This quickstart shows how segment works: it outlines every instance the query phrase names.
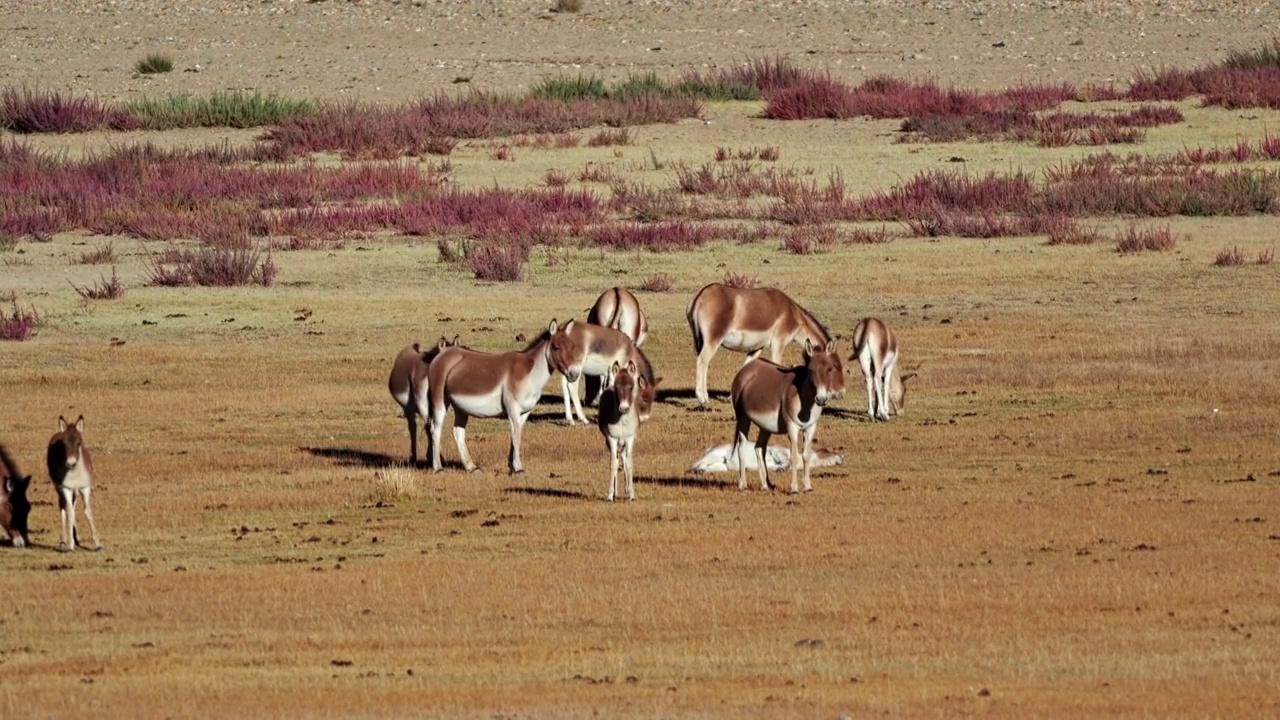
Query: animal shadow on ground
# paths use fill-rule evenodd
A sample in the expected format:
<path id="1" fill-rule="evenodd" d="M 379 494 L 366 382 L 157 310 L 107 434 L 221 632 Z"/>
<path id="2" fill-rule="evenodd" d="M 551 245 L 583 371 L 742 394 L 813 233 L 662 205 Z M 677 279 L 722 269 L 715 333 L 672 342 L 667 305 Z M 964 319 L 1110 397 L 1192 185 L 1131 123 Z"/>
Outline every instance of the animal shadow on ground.
<path id="1" fill-rule="evenodd" d="M 732 489 L 737 490 L 736 481 L 736 474 L 727 481 L 728 474 L 717 477 L 685 476 L 651 477 L 635 476 L 636 485 L 646 484 L 680 488 L 690 488 L 717 491 Z"/>
<path id="2" fill-rule="evenodd" d="M 853 410 L 842 408 L 828 406 L 823 408 L 823 415 L 840 419 L 847 419 L 871 422 L 864 410 Z"/>
<path id="3" fill-rule="evenodd" d="M 555 488 L 548 488 L 524 486 L 514 486 L 503 489 L 507 493 L 515 493 L 536 496 L 559 498 L 586 499 L 590 499 L 588 496 L 580 492 Z"/>
<path id="4" fill-rule="evenodd" d="M 387 454 L 348 448 L 312 447 L 301 447 L 300 449 L 315 456 L 333 460 L 340 466 L 355 467 L 385 468 L 397 464 L 396 459 Z M 419 466 L 425 464 L 420 461 Z"/>
<path id="5" fill-rule="evenodd" d="M 656 394 L 656 401 L 672 404 L 680 404 L 675 402 L 677 400 L 696 400 L 695 390 L 692 388 L 671 388 L 669 389 L 659 389 Z M 710 390 L 708 392 L 710 398 L 716 400 L 721 400 L 727 402 L 730 400 L 730 391 Z"/>

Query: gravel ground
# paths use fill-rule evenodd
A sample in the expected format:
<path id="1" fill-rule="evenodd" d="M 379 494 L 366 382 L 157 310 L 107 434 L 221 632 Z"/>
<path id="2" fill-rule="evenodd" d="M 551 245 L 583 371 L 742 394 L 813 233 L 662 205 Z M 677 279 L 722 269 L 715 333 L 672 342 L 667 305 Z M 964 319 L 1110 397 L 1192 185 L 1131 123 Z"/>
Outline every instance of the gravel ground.
<path id="1" fill-rule="evenodd" d="M 745 2 L 584 0 L 582 13 L 549 13 L 552 0 L 390 0 L 340 1 L 17 0 L 0 4 L 0 71 L 6 83 L 117 98 L 238 88 L 275 91 L 295 96 L 396 102 L 450 89 L 465 80 L 470 87 L 488 90 L 521 89 L 549 74 L 585 72 L 613 79 L 650 69 L 670 78 L 689 68 L 705 69 L 778 54 L 854 83 L 872 74 L 930 75 L 950 83 L 989 88 L 1024 81 L 1125 82 L 1141 69 L 1169 65 L 1189 66 L 1219 59 L 1227 50 L 1254 47 L 1280 35 L 1280 13 L 1271 2 L 1048 1 L 1036 2 L 909 2 L 905 0 L 862 2 Z M 169 54 L 177 64 L 173 74 L 138 76 L 132 66 L 151 51 Z"/>

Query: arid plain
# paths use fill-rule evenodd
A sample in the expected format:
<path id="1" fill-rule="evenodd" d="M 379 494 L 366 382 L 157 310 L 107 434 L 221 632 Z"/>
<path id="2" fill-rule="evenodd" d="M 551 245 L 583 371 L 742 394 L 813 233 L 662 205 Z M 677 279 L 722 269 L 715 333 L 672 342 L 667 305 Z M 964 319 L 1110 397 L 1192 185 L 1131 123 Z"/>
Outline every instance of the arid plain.
<path id="1" fill-rule="evenodd" d="M 1166 251 L 1119 253 L 1114 242 L 1050 245 L 1044 232 L 993 238 L 915 237 L 902 221 L 836 225 L 892 235 L 890 242 L 835 242 L 810 255 L 785 249 L 798 226 L 759 218 L 722 223 L 755 230 L 670 252 L 602 249 L 577 238 L 532 247 L 521 283 L 485 282 L 440 258 L 439 237 L 365 230 L 270 254 L 280 273 L 271 287 L 156 287 L 145 284 L 167 242 L 73 231 L 0 249 L 0 293 L 44 319 L 31 340 L 0 343 L 0 437 L 33 480 L 30 549 L 0 548 L 0 717 L 451 717 L 1280 716 L 1280 653 L 1280 265 L 1253 262 L 1276 248 L 1274 213 L 1083 217 L 1102 234 L 1165 226 L 1177 243 Z M 550 2 L 143 2 L 25 2 L 3 8 L 2 83 L 122 101 L 170 93 L 260 89 L 296 98 L 394 105 L 437 93 L 525 92 L 547 77 L 584 74 L 615 82 L 649 70 L 666 79 L 776 56 L 852 85 L 882 74 L 992 91 L 1023 83 L 1123 84 L 1163 66 L 1198 67 L 1269 42 L 1280 26 L 1271 4 L 1186 2 L 900 3 L 584 2 L 581 13 L 547 13 Z M 760 102 L 705 102 L 699 117 L 632 127 L 627 145 L 540 147 L 501 137 L 461 140 L 448 156 L 447 187 L 546 190 L 552 174 L 606 199 L 619 187 L 578 179 L 593 167 L 640 187 L 679 188 L 678 169 L 722 165 L 714 156 L 774 148 L 778 159 L 746 163 L 820 184 L 839 176 L 849 197 L 889 191 L 923 172 L 1046 175 L 1102 151 L 1160 156 L 1267 141 L 1280 127 L 1276 109 L 1204 107 L 1199 96 L 1171 103 L 1185 119 L 1148 129 L 1140 144 L 1045 147 L 1026 141 L 899 142 L 901 119 L 768 120 Z M 468 436 L 480 473 L 408 468 L 405 425 L 385 383 L 400 348 L 457 334 L 473 349 L 512 351 L 553 319 L 580 318 L 601 290 L 668 275 L 670 290 L 640 293 L 662 393 L 637 442 L 637 501 L 606 504 L 607 458 L 597 429 L 565 425 L 555 382 L 524 433 L 525 475 L 506 475 L 507 422 L 473 419 Z M 705 448 L 732 439 L 727 390 L 742 357 L 722 350 L 711 365 L 712 412 L 693 412 L 694 352 L 683 312 L 694 291 L 733 272 L 785 290 L 848 344 L 857 319 L 876 314 L 896 328 L 912 381 L 905 414 L 887 423 L 869 423 L 856 363 L 846 363 L 849 394 L 822 417 L 817 444 L 844 453 L 846 464 L 816 472 L 814 495 L 738 491 L 733 476 L 686 473 Z M 58 554 L 58 509 L 42 457 L 59 415 L 84 417 L 98 475 L 93 499 L 105 551 Z M 128 145 L 253 147 L 264 130 L 206 129 L 3 136 L 70 159 Z M 76 259 L 110 243 L 125 296 L 86 302 L 76 293 L 111 271 Z M 150 51 L 173 57 L 173 73 L 139 76 L 133 64 Z M 1068 110 L 1114 112 L 1138 103 L 1067 103 Z M 1255 158 L 1230 169 L 1274 174 L 1276 161 Z M 440 156 L 393 161 L 436 174 Z M 1238 249 L 1248 263 L 1214 264 L 1225 249 Z M 325 153 L 314 161 L 324 168 L 356 165 Z M 458 457 L 446 430 L 444 458 Z"/>

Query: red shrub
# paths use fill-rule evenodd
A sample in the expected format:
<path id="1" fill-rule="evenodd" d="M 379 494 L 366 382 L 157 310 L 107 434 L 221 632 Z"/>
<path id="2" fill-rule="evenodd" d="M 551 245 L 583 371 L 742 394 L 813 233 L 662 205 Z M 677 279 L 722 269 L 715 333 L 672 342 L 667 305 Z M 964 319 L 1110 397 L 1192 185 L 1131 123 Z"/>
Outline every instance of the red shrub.
<path id="1" fill-rule="evenodd" d="M 19 307 L 16 297 L 11 295 L 10 300 L 12 309 L 8 314 L 0 308 L 0 340 L 21 341 L 29 339 L 44 322 L 35 310 L 23 310 Z"/>
<path id="2" fill-rule="evenodd" d="M 1176 239 L 1167 225 L 1147 228 L 1139 228 L 1131 223 L 1127 229 L 1117 235 L 1115 240 L 1117 251 L 1123 254 L 1128 254 L 1146 251 L 1165 251 L 1170 250 L 1176 245 Z"/>
<path id="3" fill-rule="evenodd" d="M 674 281 L 671 275 L 664 273 L 659 273 L 647 276 L 641 280 L 637 286 L 637 289 L 647 292 L 667 292 L 671 290 L 674 285 Z"/>
<path id="4" fill-rule="evenodd" d="M 623 250 L 646 249 L 656 252 L 663 252 L 698 247 L 706 243 L 713 234 L 709 227 L 684 221 L 674 222 L 642 223 L 611 223 L 591 228 L 587 232 L 587 238 L 593 245 Z"/>
<path id="5" fill-rule="evenodd" d="M 515 243 L 482 243 L 467 245 L 465 261 L 478 280 L 501 282 L 518 282 L 524 279 L 525 252 L 521 246 Z"/>
<path id="6" fill-rule="evenodd" d="M 721 280 L 721 283 L 729 287 L 747 289 L 756 287 L 758 284 L 758 276 L 754 275 L 749 275 L 732 271 L 727 271 Z"/>
<path id="7" fill-rule="evenodd" d="M 1247 262 L 1247 258 L 1243 250 L 1239 246 L 1229 248 L 1225 248 L 1219 251 L 1216 256 L 1213 264 L 1217 266 L 1230 266 L 1243 265 Z"/>

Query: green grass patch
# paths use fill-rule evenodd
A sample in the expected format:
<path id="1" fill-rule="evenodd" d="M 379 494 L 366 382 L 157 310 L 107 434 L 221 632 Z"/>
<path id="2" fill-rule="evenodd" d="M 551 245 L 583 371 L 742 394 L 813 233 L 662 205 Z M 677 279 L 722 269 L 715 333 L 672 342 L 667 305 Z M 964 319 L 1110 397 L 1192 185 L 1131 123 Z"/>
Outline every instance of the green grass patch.
<path id="1" fill-rule="evenodd" d="M 174 66 L 171 58 L 167 55 L 156 53 L 152 53 L 147 55 L 136 63 L 135 68 L 137 72 L 144 75 L 168 73 L 172 71 Z"/>
<path id="2" fill-rule="evenodd" d="M 144 98 L 130 102 L 124 107 L 138 119 L 143 128 L 158 130 L 194 127 L 220 127 L 249 128 L 276 124 L 290 118 L 313 113 L 317 107 L 313 101 L 292 99 L 256 91 L 251 93 L 238 91 L 216 92 L 207 97 L 197 97 L 186 94 L 173 94 L 158 98 Z"/>

